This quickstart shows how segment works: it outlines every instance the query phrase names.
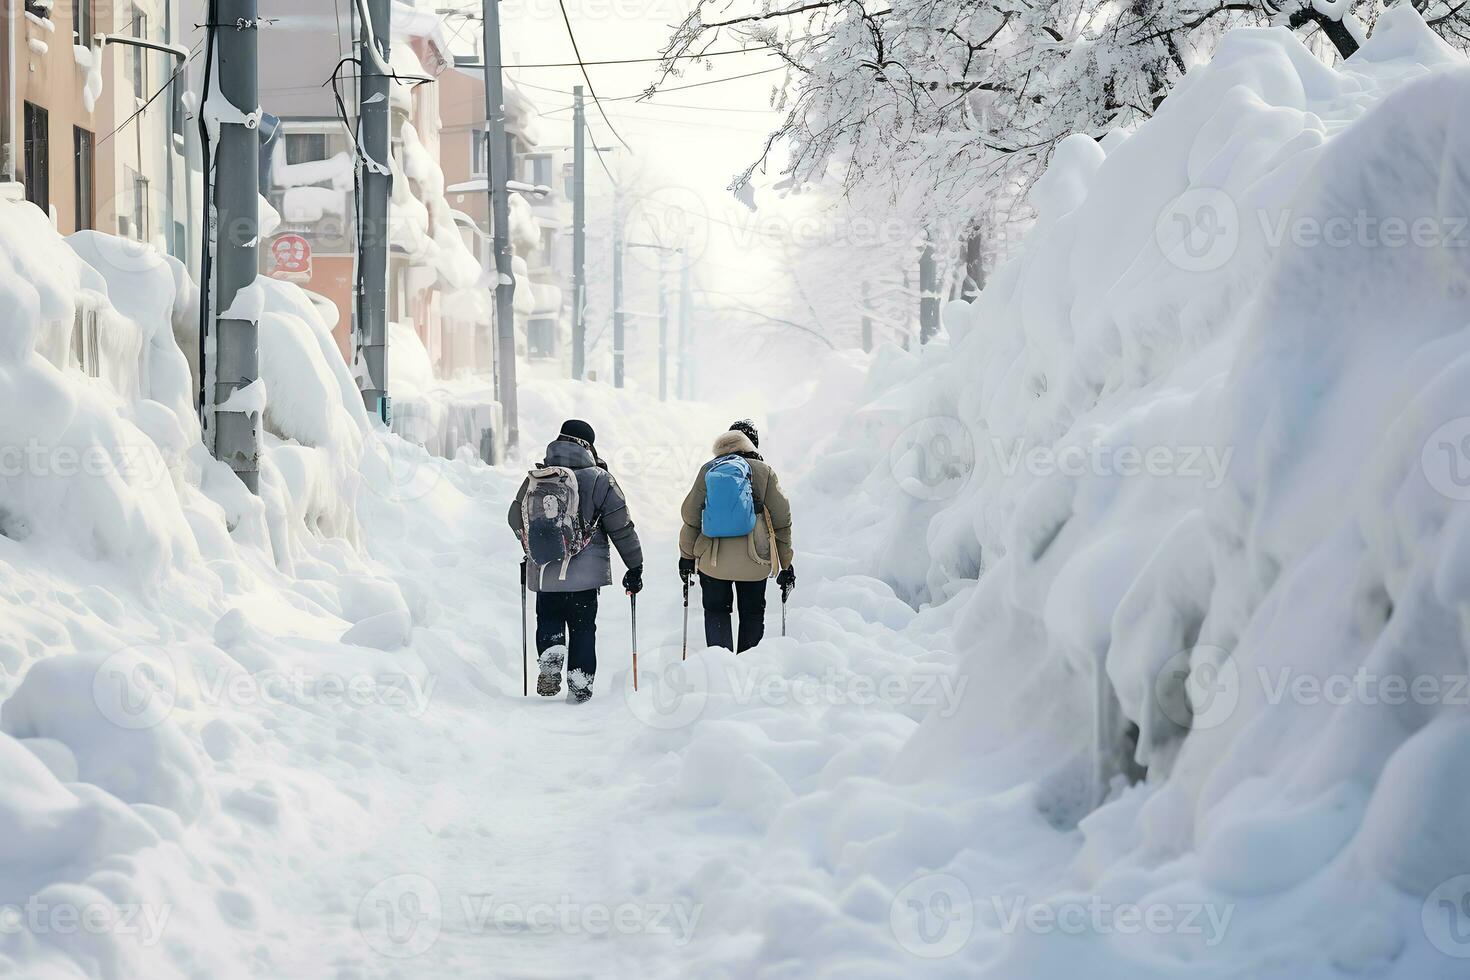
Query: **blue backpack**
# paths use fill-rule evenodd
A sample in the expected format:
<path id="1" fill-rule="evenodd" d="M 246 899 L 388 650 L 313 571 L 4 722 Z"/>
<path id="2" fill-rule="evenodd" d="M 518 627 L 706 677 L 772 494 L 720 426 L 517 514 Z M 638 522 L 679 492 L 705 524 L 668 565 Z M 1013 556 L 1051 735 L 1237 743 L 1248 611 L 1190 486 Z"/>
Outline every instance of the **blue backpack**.
<path id="1" fill-rule="evenodd" d="M 705 475 L 706 498 L 701 520 L 702 532 L 708 538 L 742 538 L 752 533 L 757 523 L 749 462 L 737 454 L 716 458 L 709 466 Z"/>

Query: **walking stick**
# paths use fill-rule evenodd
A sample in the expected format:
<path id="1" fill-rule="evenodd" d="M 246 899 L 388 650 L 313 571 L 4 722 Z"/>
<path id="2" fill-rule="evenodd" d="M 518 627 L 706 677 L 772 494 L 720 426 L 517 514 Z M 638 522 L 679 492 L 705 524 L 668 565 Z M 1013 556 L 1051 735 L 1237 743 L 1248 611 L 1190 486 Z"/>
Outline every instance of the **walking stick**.
<path id="1" fill-rule="evenodd" d="M 784 586 L 779 586 L 781 595 L 781 635 L 783 638 L 787 636 L 786 619 L 787 600 L 790 589 Z"/>
<path id="2" fill-rule="evenodd" d="M 528 697 L 527 634 L 527 568 L 524 560 L 520 567 L 521 597 L 521 619 L 523 674 L 523 697 Z"/>
<path id="3" fill-rule="evenodd" d="M 638 691 L 637 650 L 636 605 L 636 594 L 630 593 L 630 600 L 632 631 L 632 663 L 633 685 L 634 691 Z"/>
<path id="4" fill-rule="evenodd" d="M 690 580 L 687 574 L 683 578 L 683 645 L 681 655 L 681 661 L 687 660 L 688 639 L 689 605 Z"/>

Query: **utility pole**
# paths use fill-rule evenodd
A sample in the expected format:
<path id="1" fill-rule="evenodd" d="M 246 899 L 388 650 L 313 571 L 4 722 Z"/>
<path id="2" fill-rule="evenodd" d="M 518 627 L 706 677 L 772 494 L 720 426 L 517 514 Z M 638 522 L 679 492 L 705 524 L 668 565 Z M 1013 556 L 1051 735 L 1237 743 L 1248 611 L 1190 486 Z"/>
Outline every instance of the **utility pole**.
<path id="1" fill-rule="evenodd" d="M 212 24 L 216 39 L 217 93 L 206 92 L 225 103 L 217 106 L 219 123 L 214 156 L 214 257 L 215 263 L 214 338 L 206 338 L 206 358 L 213 339 L 213 357 L 207 361 L 212 382 L 213 413 L 206 412 L 206 423 L 212 423 L 213 456 L 227 463 L 251 492 L 259 494 L 259 412 L 246 410 L 220 411 L 234 393 L 258 381 L 258 325 L 251 310 L 231 318 L 237 294 L 253 285 L 258 273 L 258 143 L 254 113 L 258 103 L 257 34 L 257 0 L 214 0 Z"/>
<path id="2" fill-rule="evenodd" d="M 623 307 L 623 266 L 624 248 L 620 190 L 615 184 L 614 189 L 613 242 L 612 271 L 613 279 L 612 289 L 613 319 L 613 368 L 615 388 L 623 389 L 625 382 L 625 319 Z"/>
<path id="3" fill-rule="evenodd" d="M 690 323 L 690 309 L 692 300 L 691 273 L 688 260 L 689 256 L 685 254 L 680 269 L 680 290 L 678 336 L 678 380 L 675 397 L 686 398 L 691 394 L 688 379 L 688 351 Z"/>
<path id="4" fill-rule="evenodd" d="M 869 303 L 869 284 L 866 279 L 862 282 L 861 291 L 861 328 L 862 348 L 864 352 L 871 352 L 873 345 L 873 325 Z"/>
<path id="5" fill-rule="evenodd" d="M 483 0 L 483 33 L 487 176 L 496 273 L 495 306 L 499 392 L 505 415 L 507 451 L 513 451 L 519 442 L 516 344 L 514 313 L 514 278 L 509 230 L 509 203 L 507 185 L 514 156 L 513 148 L 506 134 L 499 15 L 499 0 Z"/>
<path id="6" fill-rule="evenodd" d="M 666 286 L 666 266 L 665 251 L 659 250 L 657 281 L 658 295 L 658 380 L 660 401 L 666 401 L 668 396 L 668 341 L 669 311 L 668 294 Z"/>
<path id="7" fill-rule="evenodd" d="M 586 278 L 585 273 L 586 239 L 585 166 L 586 158 L 583 87 L 579 85 L 573 88 L 574 100 L 573 241 L 572 297 L 573 302 L 572 345 L 572 378 L 582 380 L 585 376 L 586 342 L 585 308 L 586 304 Z"/>
<path id="8" fill-rule="evenodd" d="M 939 302 L 936 264 L 932 240 L 926 235 L 921 249 L 919 261 L 920 315 L 920 344 L 925 345 L 937 336 L 939 329 Z"/>
<path id="9" fill-rule="evenodd" d="M 909 302 L 911 286 L 911 270 L 906 266 L 903 271 L 902 286 L 904 321 L 901 338 L 901 347 L 906 352 L 911 350 L 913 313 Z"/>
<path id="10" fill-rule="evenodd" d="M 355 309 L 355 366 L 366 409 L 386 425 L 391 424 L 391 402 L 388 394 L 387 351 L 388 212 L 392 177 L 387 165 L 390 155 L 390 73 L 384 70 L 389 60 L 391 0 L 365 0 L 366 15 L 360 29 L 361 61 L 359 76 L 359 117 L 360 145 L 366 160 L 360 163 L 361 204 L 358 225 L 358 285 Z"/>

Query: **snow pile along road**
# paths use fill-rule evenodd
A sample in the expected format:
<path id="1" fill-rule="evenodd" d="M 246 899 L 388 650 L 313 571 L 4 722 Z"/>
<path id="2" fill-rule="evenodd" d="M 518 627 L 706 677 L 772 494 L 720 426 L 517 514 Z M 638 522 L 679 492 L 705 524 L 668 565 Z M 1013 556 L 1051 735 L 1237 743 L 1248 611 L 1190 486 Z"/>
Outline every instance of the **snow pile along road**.
<path id="1" fill-rule="evenodd" d="M 785 714 L 752 744 L 722 717 L 656 746 L 676 751 L 664 803 L 723 804 L 722 844 L 684 884 L 709 900 L 693 962 L 707 973 L 987 976 L 1461 977 L 1470 934 L 1470 697 L 1467 693 L 1470 568 L 1470 70 L 1405 6 L 1389 9 L 1356 57 L 1328 68 L 1285 30 L 1238 30 L 1134 133 L 1065 141 L 1032 197 L 1041 214 L 1021 254 L 999 272 L 976 304 L 946 310 L 950 345 L 915 357 L 881 350 L 866 381 L 836 367 L 806 409 L 775 417 L 772 445 L 831 427 L 832 436 L 800 453 L 808 469 L 794 489 L 807 502 L 797 564 L 821 573 L 867 571 L 926 609 L 905 629 L 906 640 L 959 654 L 954 711 L 934 710 L 905 745 L 855 757 L 826 743 L 856 736 L 831 714 L 810 727 Z M 882 604 L 851 593 L 848 620 L 883 619 Z M 787 677 L 802 664 L 772 646 Z M 864 722 L 864 736 L 882 743 L 891 731 Z"/>

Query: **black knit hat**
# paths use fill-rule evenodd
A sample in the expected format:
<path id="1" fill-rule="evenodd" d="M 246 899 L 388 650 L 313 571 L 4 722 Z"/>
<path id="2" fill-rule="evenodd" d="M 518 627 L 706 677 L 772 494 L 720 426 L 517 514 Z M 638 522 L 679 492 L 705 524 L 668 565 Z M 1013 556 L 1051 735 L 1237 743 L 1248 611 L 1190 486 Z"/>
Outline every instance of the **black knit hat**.
<path id="1" fill-rule="evenodd" d="M 584 441 L 589 444 L 595 443 L 595 431 L 589 423 L 578 419 L 572 419 L 564 422 L 561 427 L 560 436 L 567 436 Z"/>
<path id="2" fill-rule="evenodd" d="M 750 440 L 754 447 L 759 448 L 759 435 L 758 431 L 752 422 L 748 419 L 744 419 L 736 422 L 731 425 L 729 431 L 738 431 L 746 435 Z"/>

